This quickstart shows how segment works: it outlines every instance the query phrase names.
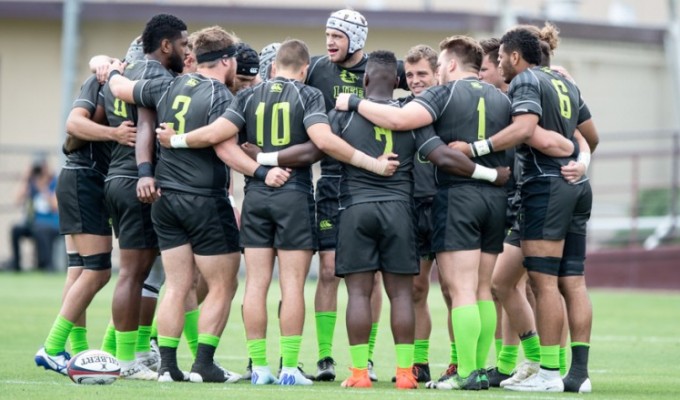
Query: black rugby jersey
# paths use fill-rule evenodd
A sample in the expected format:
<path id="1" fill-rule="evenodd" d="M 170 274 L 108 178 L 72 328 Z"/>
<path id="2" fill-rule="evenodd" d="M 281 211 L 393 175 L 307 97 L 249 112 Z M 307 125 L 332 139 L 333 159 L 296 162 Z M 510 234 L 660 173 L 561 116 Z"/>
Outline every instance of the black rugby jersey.
<path id="1" fill-rule="evenodd" d="M 223 83 L 195 72 L 175 78 L 162 78 L 138 81 L 134 89 L 134 99 L 136 104 L 142 107 L 153 108 L 157 110 L 158 121 L 167 123 L 180 135 L 209 124 L 222 115 L 234 97 Z M 229 169 L 216 154 L 212 147 L 197 149 L 172 149 L 161 147 L 155 173 L 157 187 L 206 196 L 226 196 L 229 178 Z"/>
<path id="2" fill-rule="evenodd" d="M 291 146 L 309 141 L 306 128 L 318 123 L 328 124 L 328 118 L 325 111 L 322 93 L 317 89 L 294 80 L 278 77 L 239 92 L 231 105 L 222 116 L 236 125 L 241 131 L 239 141 L 255 144 L 265 152 L 273 152 L 282 150 Z M 312 193 L 312 175 L 311 166 L 303 168 L 294 168 L 289 179 L 280 189 L 298 190 Z M 246 190 L 257 187 L 265 187 L 264 182 L 247 178 Z"/>
<path id="3" fill-rule="evenodd" d="M 579 88 L 562 75 L 545 67 L 534 67 L 525 70 L 513 78 L 508 90 L 508 94 L 512 102 L 512 115 L 531 113 L 539 117 L 538 125 L 548 130 L 556 131 L 572 141 L 576 127 L 583 122 L 591 118 L 589 110 L 581 98 Z M 527 145 L 523 144 L 517 148 L 517 155 L 523 167 L 522 176 L 523 181 L 539 176 L 561 176 L 560 168 L 574 158 L 573 156 L 562 158 L 550 157 Z"/>
<path id="4" fill-rule="evenodd" d="M 104 175 L 107 174 L 111 157 L 111 150 L 114 142 L 106 141 L 92 141 L 68 154 L 64 168 L 70 169 L 89 168 L 93 169 Z M 92 75 L 82 84 L 79 96 L 74 102 L 72 108 L 83 108 L 87 110 L 91 116 L 94 115 L 98 104 L 102 105 L 99 94 L 102 87 L 97 80 L 95 75 Z"/>
<path id="5" fill-rule="evenodd" d="M 118 144 L 114 144 L 107 180 L 114 178 L 123 177 L 137 179 L 137 165 L 135 157 L 135 148 L 128 146 Z M 106 113 L 110 126 L 118 126 L 124 121 L 132 121 L 136 126 L 138 117 L 136 106 L 128 104 L 119 99 L 115 98 L 111 92 L 107 83 L 100 92 L 103 97 Z M 159 61 L 144 59 L 128 64 L 124 72 L 124 76 L 131 80 L 153 79 L 163 77 L 172 77 L 172 75 Z"/>
<path id="6" fill-rule="evenodd" d="M 511 122 L 510 103 L 508 97 L 492 85 L 482 82 L 475 78 L 470 78 L 450 82 L 445 85 L 431 87 L 413 100 L 426 108 L 434 120 L 433 125 L 438 136 L 447 144 L 454 141 L 472 142 L 487 139 L 505 128 Z M 449 174 L 436 168 L 437 184 L 441 187 L 473 182 L 477 183 L 484 182 L 476 179 Z M 473 159 L 476 163 L 491 168 L 507 165 L 505 152 L 494 152 L 487 155 Z"/>

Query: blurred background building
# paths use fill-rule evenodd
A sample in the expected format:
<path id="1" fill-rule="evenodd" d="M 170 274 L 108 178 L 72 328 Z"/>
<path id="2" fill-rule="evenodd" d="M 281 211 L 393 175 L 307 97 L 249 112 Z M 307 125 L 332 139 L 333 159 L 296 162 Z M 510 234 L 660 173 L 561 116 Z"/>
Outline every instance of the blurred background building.
<path id="1" fill-rule="evenodd" d="M 186 21 L 190 32 L 216 23 L 233 32 L 256 49 L 288 37 L 305 40 L 313 54 L 325 53 L 324 24 L 331 11 L 349 6 L 362 12 L 370 23 L 366 50 L 389 49 L 402 56 L 414 44 L 424 43 L 436 47 L 443 37 L 465 33 L 479 39 L 500 35 L 506 27 L 518 22 L 541 25 L 549 19 L 561 30 L 561 40 L 553 62 L 566 67 L 575 78 L 593 114 L 602 139 L 590 169 L 595 198 L 589 241 L 590 251 L 616 247 L 642 246 L 646 240 L 648 248 L 674 241 L 672 232 L 677 223 L 678 208 L 680 93 L 676 0 L 323 0 L 240 0 L 70 0 L 38 1 L 0 1 L 0 194 L 0 260 L 8 257 L 8 227 L 18 210 L 11 206 L 11 198 L 23 167 L 37 150 L 49 153 L 53 166 L 61 165 L 59 150 L 64 137 L 64 118 L 82 81 L 89 75 L 87 61 L 97 53 L 123 57 L 130 40 L 140 34 L 146 21 L 155 13 L 172 13 Z M 242 196 L 242 185 L 237 183 L 237 200 Z"/>

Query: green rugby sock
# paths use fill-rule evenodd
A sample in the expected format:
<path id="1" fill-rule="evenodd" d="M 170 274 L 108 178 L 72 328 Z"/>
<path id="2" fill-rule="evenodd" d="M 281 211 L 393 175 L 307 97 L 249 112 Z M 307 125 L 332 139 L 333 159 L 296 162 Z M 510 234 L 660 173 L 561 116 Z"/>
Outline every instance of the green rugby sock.
<path id="1" fill-rule="evenodd" d="M 73 322 L 69 321 L 60 315 L 58 315 L 44 343 L 45 350 L 48 355 L 54 356 L 61 352 L 65 351 L 65 345 L 69 335 L 74 326 Z"/>
<path id="2" fill-rule="evenodd" d="M 510 375 L 516 366 L 519 349 L 519 345 L 503 345 L 500 353 L 498 358 L 497 365 L 498 371 L 504 374 Z"/>
<path id="3" fill-rule="evenodd" d="M 566 347 L 560 347 L 559 352 L 559 363 L 560 375 L 563 376 L 565 375 L 567 371 L 566 358 Z"/>
<path id="4" fill-rule="evenodd" d="M 110 354 L 115 356 L 116 352 L 116 345 L 115 328 L 112 321 L 107 326 L 104 337 L 103 338 L 101 350 L 109 353 Z"/>
<path id="5" fill-rule="evenodd" d="M 252 339 L 247 341 L 248 354 L 252 361 L 253 367 L 264 366 L 268 366 L 267 358 L 266 339 Z"/>
<path id="6" fill-rule="evenodd" d="M 371 328 L 368 345 L 369 347 L 368 352 L 369 350 L 369 359 L 372 360 L 374 350 L 375 346 L 378 329 L 378 323 L 372 323 Z"/>
<path id="7" fill-rule="evenodd" d="M 120 361 L 126 362 L 127 361 L 135 361 L 135 349 L 137 342 L 137 330 L 132 331 L 115 331 L 116 345 L 116 358 Z"/>
<path id="8" fill-rule="evenodd" d="M 337 312 L 329 311 L 327 312 L 316 312 L 315 317 L 317 337 L 318 351 L 318 356 L 319 360 L 328 357 L 332 357 L 332 348 L 334 333 L 337 317 Z"/>
<path id="9" fill-rule="evenodd" d="M 495 351 L 496 361 L 499 359 L 503 344 L 502 342 L 502 338 L 496 338 L 494 342 L 495 347 Z"/>
<path id="10" fill-rule="evenodd" d="M 477 303 L 479 312 L 480 324 L 480 331 L 477 342 L 476 363 L 476 369 L 481 369 L 486 368 L 486 363 L 494 338 L 496 327 L 496 311 L 494 301 L 478 301 Z"/>
<path id="11" fill-rule="evenodd" d="M 356 369 L 366 369 L 368 364 L 368 343 L 365 344 L 351 345 L 349 349 L 350 349 L 351 358 L 352 362 L 352 367 Z"/>
<path id="12" fill-rule="evenodd" d="M 145 353 L 150 351 L 150 346 L 151 326 L 138 326 L 138 332 L 137 341 L 135 351 L 138 353 Z"/>
<path id="13" fill-rule="evenodd" d="M 541 350 L 540 341 L 538 336 L 534 331 L 532 333 L 526 336 L 521 338 L 521 343 L 524 353 L 526 359 L 531 362 L 540 362 L 541 356 Z"/>
<path id="14" fill-rule="evenodd" d="M 450 357 L 450 364 L 458 365 L 458 356 L 456 343 L 453 340 L 450 344 L 450 350 L 451 348 Z"/>
<path id="15" fill-rule="evenodd" d="M 552 345 L 546 346 L 540 345 L 540 352 L 541 353 L 540 360 L 540 364 L 542 368 L 550 370 L 559 370 L 559 353 L 560 345 Z"/>
<path id="16" fill-rule="evenodd" d="M 87 328 L 80 326 L 74 326 L 71 331 L 69 335 L 69 339 L 72 355 L 74 355 L 89 349 L 89 344 L 87 338 Z"/>
<path id="17" fill-rule="evenodd" d="M 429 339 L 416 339 L 414 342 L 414 351 L 413 362 L 419 364 L 424 364 L 428 363 L 429 357 L 429 343 L 430 343 Z"/>
<path id="18" fill-rule="evenodd" d="M 467 378 L 476 368 L 477 345 L 481 328 L 479 309 L 477 304 L 472 304 L 453 308 L 452 313 L 452 321 L 457 344 L 458 356 L 458 375 L 462 378 Z"/>
<path id="19" fill-rule="evenodd" d="M 395 347 L 396 351 L 397 365 L 398 368 L 412 368 L 414 361 L 414 344 L 396 344 Z"/>
<path id="20" fill-rule="evenodd" d="M 298 366 L 299 354 L 301 346 L 302 336 L 298 335 L 293 336 L 280 336 L 280 348 L 282 360 L 282 367 L 292 367 L 294 368 Z"/>

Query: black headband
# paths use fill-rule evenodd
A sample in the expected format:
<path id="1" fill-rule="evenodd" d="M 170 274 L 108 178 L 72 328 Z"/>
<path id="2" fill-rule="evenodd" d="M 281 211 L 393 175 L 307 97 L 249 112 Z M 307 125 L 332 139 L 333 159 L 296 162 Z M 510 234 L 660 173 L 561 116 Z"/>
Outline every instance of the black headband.
<path id="1" fill-rule="evenodd" d="M 218 50 L 202 54 L 196 57 L 198 64 L 202 63 L 216 60 L 222 58 L 226 56 L 227 58 L 232 57 L 237 55 L 237 47 L 229 45 L 231 46 Z"/>
<path id="2" fill-rule="evenodd" d="M 237 67 L 237 75 L 239 75 L 254 76 L 258 74 L 259 70 L 259 64 L 257 63 L 238 62 Z"/>

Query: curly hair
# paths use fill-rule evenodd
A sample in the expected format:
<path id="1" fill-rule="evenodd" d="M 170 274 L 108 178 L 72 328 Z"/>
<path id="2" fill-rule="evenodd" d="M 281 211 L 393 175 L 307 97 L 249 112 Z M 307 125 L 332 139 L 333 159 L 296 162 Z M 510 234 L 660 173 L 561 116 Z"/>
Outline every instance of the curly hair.
<path id="1" fill-rule="evenodd" d="M 541 54 L 540 41 L 537 35 L 532 30 L 525 27 L 517 26 L 507 31 L 500 40 L 500 44 L 504 47 L 504 52 L 508 54 L 517 51 L 526 62 L 533 65 L 541 65 Z"/>
<path id="2" fill-rule="evenodd" d="M 165 39 L 172 41 L 178 39 L 187 28 L 186 24 L 181 20 L 173 15 L 165 14 L 159 14 L 152 17 L 147 23 L 142 35 L 142 40 L 145 54 L 149 54 L 157 50 L 160 46 L 162 41 Z"/>

